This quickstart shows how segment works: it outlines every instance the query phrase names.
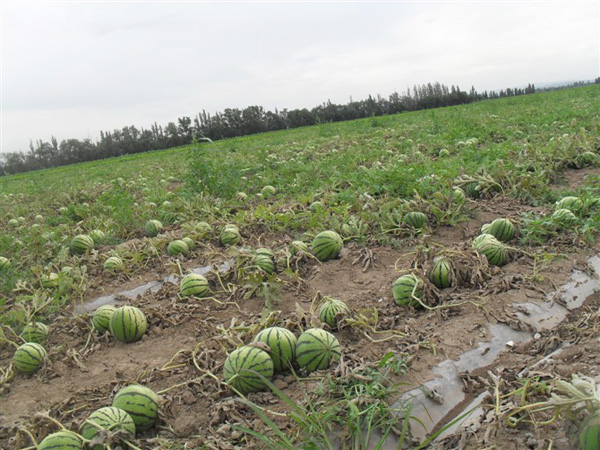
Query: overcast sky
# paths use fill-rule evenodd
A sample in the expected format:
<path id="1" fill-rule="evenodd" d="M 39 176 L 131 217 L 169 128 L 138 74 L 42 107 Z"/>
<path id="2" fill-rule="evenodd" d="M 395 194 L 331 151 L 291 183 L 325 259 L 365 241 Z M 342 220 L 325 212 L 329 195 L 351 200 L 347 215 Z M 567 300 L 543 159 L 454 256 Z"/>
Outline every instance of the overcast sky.
<path id="1" fill-rule="evenodd" d="M 364 98 L 369 94 L 387 95 L 405 91 L 407 86 L 437 81 L 464 89 L 493 90 L 535 83 L 591 79 L 600 75 L 600 2 L 571 2 L 319 3 L 264 2 L 260 3 L 140 2 L 13 2 L 1 0 L 1 152 L 27 150 L 30 139 L 99 138 L 99 130 L 111 130 L 128 125 L 147 128 L 155 121 L 164 126 L 182 116 L 193 116 L 203 109 L 213 112 L 229 107 L 263 106 L 268 109 L 310 108 L 328 100 L 339 104 Z"/>

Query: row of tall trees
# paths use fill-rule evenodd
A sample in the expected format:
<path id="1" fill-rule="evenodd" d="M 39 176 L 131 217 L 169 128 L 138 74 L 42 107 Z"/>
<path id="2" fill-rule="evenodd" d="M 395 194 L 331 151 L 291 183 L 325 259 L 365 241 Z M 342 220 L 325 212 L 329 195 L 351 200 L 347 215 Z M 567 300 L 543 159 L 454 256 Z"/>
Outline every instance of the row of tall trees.
<path id="1" fill-rule="evenodd" d="M 396 92 L 386 98 L 379 95 L 358 101 L 351 100 L 345 104 L 335 104 L 329 101 L 310 109 L 264 111 L 262 106 L 250 106 L 244 109 L 230 108 L 213 114 L 203 111 L 192 118 L 185 116 L 163 127 L 155 123 L 148 129 L 129 126 L 112 131 L 101 131 L 98 141 L 70 139 L 59 142 L 54 136 L 47 142 L 40 140 L 30 143 L 29 152 L 0 153 L 0 175 L 11 174 L 153 150 L 190 144 L 194 138 L 206 137 L 215 140 L 278 130 L 295 128 L 323 123 L 334 122 L 469 103 L 486 99 L 534 93 L 536 89 L 532 83 L 523 89 L 519 88 L 479 93 L 472 87 L 468 93 L 457 86 L 448 87 L 437 82 L 408 88 L 402 95 Z"/>

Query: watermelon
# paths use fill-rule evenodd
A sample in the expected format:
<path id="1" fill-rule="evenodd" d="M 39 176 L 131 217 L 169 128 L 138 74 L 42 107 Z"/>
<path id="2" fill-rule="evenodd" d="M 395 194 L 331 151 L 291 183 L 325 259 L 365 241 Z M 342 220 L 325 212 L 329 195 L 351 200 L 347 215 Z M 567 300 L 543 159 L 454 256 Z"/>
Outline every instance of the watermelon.
<path id="1" fill-rule="evenodd" d="M 244 192 L 238 192 L 236 195 L 237 199 L 241 201 L 245 201 L 247 198 L 247 194 Z"/>
<path id="2" fill-rule="evenodd" d="M 478 236 L 473 240 L 472 247 L 475 250 L 479 249 L 485 243 L 490 240 L 496 240 L 496 239 L 493 235 L 485 233 L 482 234 Z"/>
<path id="3" fill-rule="evenodd" d="M 452 270 L 452 264 L 450 260 L 446 258 L 442 257 L 434 259 L 433 265 L 428 274 L 428 278 L 437 288 L 443 289 L 451 286 L 452 284 L 453 273 Z"/>
<path id="4" fill-rule="evenodd" d="M 271 356 L 275 373 L 276 372 L 281 372 L 287 369 L 295 359 L 295 354 L 297 339 L 295 335 L 288 329 L 280 327 L 271 327 L 263 330 L 254 338 L 253 342 L 263 342 L 267 344 L 271 350 Z"/>
<path id="5" fill-rule="evenodd" d="M 461 189 L 460 188 L 456 188 L 453 192 L 453 197 L 454 201 L 459 202 L 461 202 L 465 200 L 466 196 L 465 197 L 465 192 Z"/>
<path id="6" fill-rule="evenodd" d="M 8 258 L 1 256 L 0 257 L 0 270 L 4 270 L 9 268 L 10 266 L 10 261 Z"/>
<path id="7" fill-rule="evenodd" d="M 309 209 L 314 212 L 318 211 L 323 209 L 324 207 L 323 203 L 319 201 L 315 201 L 310 204 Z"/>
<path id="8" fill-rule="evenodd" d="M 327 324 L 332 329 L 336 329 L 343 316 L 347 315 L 351 312 L 346 303 L 340 300 L 329 297 L 325 297 L 318 311 L 320 321 Z"/>
<path id="9" fill-rule="evenodd" d="M 17 227 L 19 224 L 18 220 L 13 218 L 14 219 L 10 219 L 7 224 L 12 227 Z"/>
<path id="10" fill-rule="evenodd" d="M 35 221 L 40 223 L 44 221 L 44 220 L 43 216 L 38 214 L 39 215 L 36 215 L 34 219 Z"/>
<path id="11" fill-rule="evenodd" d="M 575 214 L 579 213 L 583 208 L 584 204 L 579 197 L 572 196 L 568 196 L 563 198 L 556 203 L 556 210 L 565 209 L 569 210 Z"/>
<path id="12" fill-rule="evenodd" d="M 47 353 L 44 347 L 37 343 L 26 343 L 17 348 L 13 358 L 13 363 L 17 371 L 24 373 L 32 373 L 41 368 L 47 355 Z"/>
<path id="13" fill-rule="evenodd" d="M 192 273 L 187 275 L 183 277 L 180 283 L 180 295 L 184 297 L 190 296 L 201 297 L 206 297 L 210 291 L 208 281 L 204 276 L 197 274 Z"/>
<path id="14" fill-rule="evenodd" d="M 136 431 L 135 423 L 130 415 L 124 410 L 114 407 L 102 407 L 91 414 L 82 426 L 80 430 L 81 435 L 87 440 L 92 440 L 98 433 L 100 427 L 113 433 L 118 432 L 124 432 L 128 434 L 130 438 L 134 438 Z M 102 450 L 106 447 L 103 445 L 97 445 L 90 448 L 93 450 Z M 97 425 L 90 424 L 89 421 Z"/>
<path id="15" fill-rule="evenodd" d="M 139 309 L 135 307 L 126 305 L 116 309 L 111 316 L 109 323 L 109 328 L 112 335 L 121 342 L 128 343 L 134 342 L 142 338 L 147 330 L 147 320 L 144 313 Z"/>
<path id="16" fill-rule="evenodd" d="M 104 269 L 108 271 L 123 271 L 125 270 L 125 266 L 123 261 L 122 260 L 119 256 L 112 256 L 108 258 L 107 258 L 105 262 L 104 263 Z"/>
<path id="17" fill-rule="evenodd" d="M 255 251 L 256 256 L 257 255 L 266 255 L 272 258 L 275 258 L 275 255 L 273 251 L 267 248 L 260 248 Z"/>
<path id="18" fill-rule="evenodd" d="M 600 413 L 597 412 L 587 417 L 581 426 L 579 433 L 580 450 L 596 450 L 600 449 Z"/>
<path id="19" fill-rule="evenodd" d="M 136 430 L 142 430 L 150 428 L 157 422 L 158 418 L 159 396 L 149 388 L 138 384 L 134 384 L 125 387 L 118 391 L 113 400 L 112 406 L 120 409 L 128 413 L 133 420 Z"/>
<path id="20" fill-rule="evenodd" d="M 277 191 L 275 187 L 268 185 L 266 186 L 265 186 L 261 189 L 261 193 L 264 198 L 268 198 L 273 196 L 275 195 Z"/>
<path id="21" fill-rule="evenodd" d="M 189 253 L 189 248 L 186 243 L 182 240 L 174 240 L 168 244 L 167 251 L 169 255 L 174 256 L 181 254 L 185 254 Z"/>
<path id="22" fill-rule="evenodd" d="M 502 242 L 507 242 L 513 239 L 516 234 L 516 230 L 514 225 L 509 219 L 505 218 L 500 218 L 493 220 L 489 227 L 489 231 L 485 232 L 492 235 Z"/>
<path id="23" fill-rule="evenodd" d="M 68 212 L 68 208 L 63 206 L 64 207 L 60 207 L 58 210 L 59 215 L 66 215 Z"/>
<path id="24" fill-rule="evenodd" d="M 465 193 L 469 198 L 476 199 L 480 197 L 480 191 L 476 188 L 478 188 L 478 183 L 476 182 L 471 182 L 464 186 L 464 191 Z"/>
<path id="25" fill-rule="evenodd" d="M 291 243 L 289 251 L 291 256 L 294 256 L 300 252 L 309 253 L 310 250 L 308 245 L 304 242 L 297 240 Z"/>
<path id="26" fill-rule="evenodd" d="M 270 355 L 265 351 L 256 347 L 250 346 L 243 346 L 233 351 L 227 358 L 224 364 L 223 375 L 225 381 L 242 394 L 263 390 L 266 386 L 264 382 L 253 372 L 257 372 L 267 379 L 271 379 L 274 373 L 274 364 Z"/>
<path id="27" fill-rule="evenodd" d="M 95 229 L 89 233 L 89 235 L 92 239 L 93 240 L 95 245 L 104 240 L 105 238 L 105 234 L 102 230 Z"/>
<path id="28" fill-rule="evenodd" d="M 75 433 L 64 430 L 49 435 L 44 439 L 40 443 L 37 447 L 37 450 L 69 450 L 84 449 L 84 443 L 81 437 Z"/>
<path id="29" fill-rule="evenodd" d="M 438 156 L 441 158 L 446 157 L 450 155 L 450 152 L 446 149 L 444 148 L 439 151 Z"/>
<path id="30" fill-rule="evenodd" d="M 29 343 L 33 343 L 42 344 L 46 341 L 48 332 L 48 326 L 40 322 L 34 322 L 36 321 L 26 324 L 22 331 L 21 337 L 25 342 Z"/>
<path id="31" fill-rule="evenodd" d="M 508 261 L 508 250 L 504 244 L 494 237 L 491 237 L 486 239 L 482 242 L 477 245 L 476 250 L 486 256 L 489 264 L 496 266 L 501 266 L 505 265 Z"/>
<path id="32" fill-rule="evenodd" d="M 274 274 L 276 271 L 275 263 L 272 256 L 268 254 L 262 253 L 257 253 L 253 258 L 252 263 L 254 265 L 270 275 Z"/>
<path id="33" fill-rule="evenodd" d="M 400 306 L 404 306 L 409 305 L 415 307 L 421 306 L 419 302 L 414 299 L 413 296 L 419 299 L 422 299 L 423 289 L 423 283 L 415 274 L 406 274 L 396 279 L 392 287 L 392 293 L 395 303 Z"/>
<path id="34" fill-rule="evenodd" d="M 421 229 L 425 228 L 428 224 L 428 219 L 426 215 L 421 212 L 413 211 L 408 213 L 403 217 L 402 222 L 407 225 L 413 228 L 417 229 Z"/>
<path id="35" fill-rule="evenodd" d="M 308 373 L 318 370 L 327 369 L 332 361 L 339 359 L 341 355 L 340 346 L 339 342 L 334 335 L 322 329 L 313 328 L 307 330 L 301 334 L 297 341 L 296 350 L 296 363 Z"/>
<path id="36" fill-rule="evenodd" d="M 49 289 L 58 287 L 59 283 L 59 277 L 57 273 L 51 272 L 53 273 L 51 273 L 47 275 L 42 275 L 41 280 L 41 287 Z"/>
<path id="37" fill-rule="evenodd" d="M 316 235 L 312 243 L 312 249 L 314 256 L 318 258 L 321 261 L 326 261 L 332 259 L 337 258 L 343 246 L 342 238 L 335 231 L 327 230 Z"/>
<path id="38" fill-rule="evenodd" d="M 146 222 L 145 227 L 145 231 L 148 236 L 153 237 L 157 236 L 161 231 L 163 227 L 162 223 L 159 221 L 154 219 Z"/>
<path id="39" fill-rule="evenodd" d="M 70 245 L 70 249 L 73 254 L 82 255 L 89 251 L 93 249 L 95 245 L 93 240 L 90 236 L 82 234 L 83 235 L 78 235 L 71 241 Z"/>
<path id="40" fill-rule="evenodd" d="M 109 330 L 110 324 L 110 320 L 113 314 L 117 308 L 111 305 L 103 305 L 96 309 L 93 314 L 92 319 L 92 326 L 97 332 L 101 334 Z"/>
<path id="41" fill-rule="evenodd" d="M 552 214 L 551 218 L 558 226 L 562 228 L 571 226 L 577 223 L 577 218 L 571 210 L 567 209 L 558 209 Z"/>
<path id="42" fill-rule="evenodd" d="M 185 242 L 189 250 L 193 250 L 196 246 L 196 242 L 191 238 L 189 237 L 186 237 L 182 238 L 182 241 Z"/>
<path id="43" fill-rule="evenodd" d="M 598 154 L 595 153 L 590 151 L 586 151 L 578 155 L 575 159 L 576 162 L 578 167 L 580 167 L 592 165 L 596 165 L 598 161 Z"/>
<path id="44" fill-rule="evenodd" d="M 229 225 L 224 227 L 221 233 L 220 238 L 222 245 L 235 245 L 240 241 L 241 237 L 240 233 L 238 228 L 233 225 Z"/>
<path id="45" fill-rule="evenodd" d="M 201 221 L 196 224 L 194 228 L 194 232 L 198 234 L 199 236 L 203 237 L 209 235 L 213 233 L 213 229 L 211 225 L 205 221 Z"/>
<path id="46" fill-rule="evenodd" d="M 600 206 L 600 198 L 598 197 L 593 197 L 586 199 L 584 203 L 584 208 L 587 213 L 594 210 L 598 209 Z M 0 269 L 1 267 L 1 262 L 0 264 Z"/>

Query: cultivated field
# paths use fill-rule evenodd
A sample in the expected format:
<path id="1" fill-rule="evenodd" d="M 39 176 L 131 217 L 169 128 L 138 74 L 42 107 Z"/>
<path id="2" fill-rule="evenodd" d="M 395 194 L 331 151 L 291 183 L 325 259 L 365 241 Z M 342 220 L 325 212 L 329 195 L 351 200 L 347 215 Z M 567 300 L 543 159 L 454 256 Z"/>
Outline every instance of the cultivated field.
<path id="1" fill-rule="evenodd" d="M 581 427 L 587 439 L 598 435 L 600 424 L 581 424 L 599 408 L 594 382 L 582 377 L 596 377 L 600 297 L 596 276 L 600 209 L 600 87 L 594 86 L 399 115 L 317 126 L 148 153 L 0 178 L 0 307 L 0 448 L 32 448 L 62 427 L 77 433 L 93 411 L 111 405 L 119 389 L 137 382 L 158 394 L 158 419 L 132 436 L 117 426 L 97 433 L 93 443 L 108 448 L 222 449 L 431 448 L 576 449 Z M 340 354 L 311 340 L 316 359 L 324 364 L 316 370 L 298 355 L 284 362 L 279 373 L 260 372 L 275 360 L 276 349 L 260 343 L 246 348 L 261 330 L 281 326 L 299 337 L 308 329 L 322 329 L 339 342 Z M 145 314 L 147 331 L 114 320 L 111 330 L 100 334 L 92 325 L 93 311 L 102 304 L 132 305 Z M 38 370 L 26 374 L 13 355 L 33 335 L 22 330 L 34 321 L 48 325 L 47 336 L 39 339 L 47 354 Z M 238 348 L 269 356 L 267 361 L 231 378 L 223 374 L 227 356 Z M 204 275 L 209 285 L 188 296 L 179 283 L 191 272 Z M 344 245 L 336 258 L 335 239 L 312 242 L 324 230 L 340 236 Z M 319 314 L 331 297 L 346 303 L 335 315 Z M 391 290 L 398 278 L 409 274 L 415 288 Z M 223 235 L 227 225 L 239 230 L 239 238 Z M 263 387 L 257 392 L 245 392 L 248 385 Z M 485 231 L 497 238 L 477 238 Z M 186 237 L 188 244 L 171 244 Z"/>

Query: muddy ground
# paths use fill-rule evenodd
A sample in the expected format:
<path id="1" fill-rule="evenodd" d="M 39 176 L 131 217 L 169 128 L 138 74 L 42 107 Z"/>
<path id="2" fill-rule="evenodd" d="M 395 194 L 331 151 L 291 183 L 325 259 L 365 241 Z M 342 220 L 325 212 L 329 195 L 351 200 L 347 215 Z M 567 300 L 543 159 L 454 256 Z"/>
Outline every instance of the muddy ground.
<path id="1" fill-rule="evenodd" d="M 119 298 L 143 309 L 149 320 L 148 332 L 141 341 L 130 345 L 117 342 L 110 336 L 92 333 L 87 316 L 74 317 L 68 311 L 51 324 L 48 343 L 49 357 L 44 369 L 32 376 L 18 375 L 0 389 L 0 447 L 21 448 L 33 445 L 26 433 L 17 430 L 26 428 L 38 439 L 57 428 L 48 416 L 74 431 L 93 410 L 110 404 L 114 393 L 125 384 L 138 381 L 161 393 L 161 419 L 158 427 L 139 435 L 136 441 L 141 448 L 174 448 L 175 443 L 194 449 L 203 445 L 216 449 L 261 448 L 255 441 L 249 441 L 231 426 L 237 424 L 263 431 L 261 421 L 219 381 L 227 352 L 250 340 L 263 325 L 285 325 L 299 335 L 301 327 L 308 328 L 314 320 L 310 305 L 323 294 L 344 300 L 353 312 L 370 321 L 370 326 L 345 326 L 335 332 L 343 348 L 343 364 L 313 375 L 345 376 L 369 363 L 375 363 L 390 351 L 406 357 L 407 372 L 396 380 L 401 386 L 396 398 L 434 377 L 432 368 L 447 359 L 453 360 L 489 338 L 489 325 L 501 323 L 519 331 L 530 328 L 517 317 L 518 304 L 543 301 L 561 285 L 568 281 L 573 269 L 586 269 L 586 259 L 598 253 L 598 247 L 578 248 L 563 242 L 547 251 L 562 254 L 547 265 L 534 265 L 533 259 L 523 252 L 515 251 L 509 264 L 499 269 L 474 258 L 469 246 L 483 224 L 501 216 L 517 220 L 522 211 L 544 212 L 543 208 L 531 208 L 505 196 L 470 203 L 475 217 L 458 228 L 442 228 L 429 235 L 407 240 L 405 249 L 381 247 L 366 249 L 348 243 L 339 259 L 321 264 L 309 258 L 298 263 L 301 281 L 284 275 L 270 308 L 265 308 L 265 299 L 256 295 L 244 301 L 247 290 L 227 286 L 227 276 L 223 275 L 224 291 L 213 272 L 210 277 L 215 299 L 179 300 L 177 284 L 166 283 L 156 292 L 147 292 L 133 300 Z M 507 347 L 493 365 L 464 375 L 468 401 L 488 389 L 489 371 L 510 377 L 554 351 L 560 342 L 569 341 L 569 349 L 540 368 L 544 376 L 569 378 L 574 371 L 594 377 L 598 360 L 597 324 L 600 296 L 594 294 L 558 328 L 544 332 L 530 344 Z M 566 419 L 544 428 L 525 425 L 510 429 L 485 416 L 465 431 L 460 431 L 437 445 L 443 448 L 547 449 L 572 449 Z M 433 255 L 423 252 L 424 248 L 441 249 L 458 259 L 463 285 L 434 293 L 430 305 L 455 305 L 430 311 L 396 306 L 391 297 L 391 285 L 400 274 L 412 269 L 424 274 Z M 134 281 L 98 276 L 88 294 L 88 300 L 129 289 L 152 280 L 160 280 L 173 271 L 165 261 Z M 299 381 L 291 373 L 276 377 L 275 384 L 298 403 L 319 383 L 315 379 Z M 250 394 L 249 399 L 275 413 L 286 414 L 286 406 L 271 393 Z M 223 259 L 209 259 L 199 250 L 182 264 L 184 269 L 222 263 Z M 583 176 L 598 173 L 568 172 L 563 190 L 580 184 Z M 0 363 L 4 368 L 13 351 L 7 346 L 0 348 Z M 273 416 L 282 428 L 289 426 L 284 416 Z M 260 245 L 275 248 L 282 243 L 263 241 Z"/>

